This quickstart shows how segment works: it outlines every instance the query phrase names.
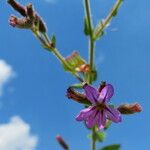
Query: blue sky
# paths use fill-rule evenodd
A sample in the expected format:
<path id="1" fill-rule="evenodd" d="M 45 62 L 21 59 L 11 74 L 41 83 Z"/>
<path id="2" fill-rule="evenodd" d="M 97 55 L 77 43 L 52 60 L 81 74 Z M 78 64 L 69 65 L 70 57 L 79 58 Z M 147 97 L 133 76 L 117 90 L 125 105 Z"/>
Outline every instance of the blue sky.
<path id="1" fill-rule="evenodd" d="M 89 150 L 89 140 L 85 137 L 89 133 L 82 123 L 75 122 L 75 116 L 82 108 L 82 106 L 69 100 L 65 97 L 65 93 L 68 86 L 78 81 L 69 74 L 64 72 L 59 63 L 53 55 L 42 49 L 39 43 L 34 37 L 30 31 L 20 30 L 13 28 L 8 25 L 8 17 L 12 14 L 17 14 L 7 5 L 5 0 L 2 0 L 0 7 L 0 21 L 1 25 L 0 30 L 0 90 L 2 90 L 0 98 L 0 133 L 7 133 L 5 138 L 0 136 L 4 143 L 3 148 L 0 144 L 1 149 L 8 150 L 17 150 L 14 143 L 20 139 L 21 142 L 27 141 L 26 145 L 29 150 L 36 150 L 61 149 L 55 140 L 55 135 L 60 134 L 67 140 L 70 145 L 72 150 Z M 99 146 L 116 143 L 122 143 L 122 150 L 141 150 L 150 149 L 149 141 L 150 127 L 149 117 L 150 111 L 149 107 L 150 103 L 149 99 L 150 95 L 150 72 L 149 68 L 150 62 L 150 46 L 149 37 L 150 33 L 149 0 L 141 1 L 132 0 L 124 2 L 119 12 L 105 32 L 105 36 L 96 44 L 96 60 L 99 76 L 95 86 L 98 85 L 101 80 L 105 80 L 115 86 L 115 94 L 112 100 L 113 104 L 120 104 L 128 102 L 140 102 L 143 108 L 143 112 L 132 116 L 124 116 L 122 124 L 113 124 L 107 133 L 108 135 L 106 141 Z M 20 0 L 24 5 L 31 1 L 36 9 L 46 22 L 49 30 L 49 35 L 56 34 L 57 38 L 57 46 L 61 53 L 65 56 L 69 55 L 74 50 L 78 50 L 83 57 L 87 58 L 87 39 L 83 33 L 83 20 L 84 12 L 81 0 L 72 1 L 66 0 L 59 0 L 53 1 L 49 0 Z M 101 19 L 105 17 L 115 0 L 94 0 L 92 3 L 93 19 L 95 24 Z M 13 136 L 12 131 L 18 131 L 17 137 Z M 8 144 L 11 139 L 15 140 Z M 18 137 L 22 134 L 21 139 Z M 5 146 L 10 144 L 11 147 Z M 20 146 L 21 150 L 25 150 Z"/>

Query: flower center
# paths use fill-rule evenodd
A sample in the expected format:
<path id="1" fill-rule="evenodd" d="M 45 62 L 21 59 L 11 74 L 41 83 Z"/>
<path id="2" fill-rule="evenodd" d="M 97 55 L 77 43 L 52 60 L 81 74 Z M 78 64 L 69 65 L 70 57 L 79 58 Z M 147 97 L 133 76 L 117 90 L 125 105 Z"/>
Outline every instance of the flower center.
<path id="1" fill-rule="evenodd" d="M 98 103 L 97 102 L 96 107 L 98 110 L 102 110 L 106 108 L 106 105 L 103 103 Z"/>

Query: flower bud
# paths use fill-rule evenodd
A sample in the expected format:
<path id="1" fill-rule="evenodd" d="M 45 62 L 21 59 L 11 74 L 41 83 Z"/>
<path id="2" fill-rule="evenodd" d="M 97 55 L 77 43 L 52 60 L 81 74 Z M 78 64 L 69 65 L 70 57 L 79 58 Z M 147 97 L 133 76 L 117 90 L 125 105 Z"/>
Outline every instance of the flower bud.
<path id="1" fill-rule="evenodd" d="M 142 111 L 142 108 L 140 104 L 136 103 L 132 104 L 125 104 L 121 105 L 117 108 L 120 112 L 122 114 L 132 114 L 137 113 Z"/>
<path id="2" fill-rule="evenodd" d="M 26 15 L 26 8 L 19 3 L 18 3 L 14 0 L 7 0 L 8 3 L 17 11 L 23 16 L 25 17 Z"/>
<path id="3" fill-rule="evenodd" d="M 41 17 L 36 14 L 35 17 L 35 24 L 36 24 L 39 26 L 38 30 L 43 33 L 45 33 L 47 30 L 45 22 L 43 21 Z"/>
<path id="4" fill-rule="evenodd" d="M 106 82 L 102 81 L 99 86 L 98 89 L 98 90 L 100 93 L 105 86 L 106 86 Z"/>
<path id="5" fill-rule="evenodd" d="M 61 145 L 64 150 L 69 150 L 69 148 L 65 141 L 63 139 L 60 135 L 57 135 L 56 138 L 57 142 Z"/>
<path id="6" fill-rule="evenodd" d="M 15 16 L 11 16 L 9 19 L 9 24 L 14 27 L 15 27 L 22 29 L 26 29 L 24 28 L 28 29 L 31 28 L 32 24 L 29 19 L 25 17 L 26 18 L 18 18 Z"/>
<path id="7" fill-rule="evenodd" d="M 27 10 L 27 15 L 32 21 L 34 18 L 34 11 L 32 5 L 33 4 L 29 4 L 26 6 Z"/>
<path id="8" fill-rule="evenodd" d="M 14 26 L 12 27 L 24 28 L 33 30 L 37 30 L 42 33 L 45 33 L 46 31 L 46 26 L 44 22 L 40 16 L 38 15 L 37 14 L 35 10 L 33 8 L 32 4 L 29 4 L 25 7 L 21 5 L 14 0 L 8 0 L 8 3 L 17 11 L 21 14 L 24 18 L 11 17 L 9 21 L 10 21 L 10 25 Z"/>
<path id="9" fill-rule="evenodd" d="M 91 104 L 89 100 L 88 100 L 84 94 L 77 92 L 74 90 L 72 89 L 74 88 L 69 87 L 67 90 L 67 95 L 65 95 L 69 98 L 67 99 L 71 99 L 79 103 L 85 104 L 89 104 L 87 105 Z"/>

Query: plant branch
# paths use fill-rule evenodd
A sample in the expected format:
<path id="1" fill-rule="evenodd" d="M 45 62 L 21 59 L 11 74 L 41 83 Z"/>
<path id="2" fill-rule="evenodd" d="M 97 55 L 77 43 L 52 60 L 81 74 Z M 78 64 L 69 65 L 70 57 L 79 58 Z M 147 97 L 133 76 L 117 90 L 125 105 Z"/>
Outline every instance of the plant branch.
<path id="1" fill-rule="evenodd" d="M 107 26 L 108 24 L 116 14 L 118 10 L 121 5 L 121 2 L 122 4 L 123 0 L 117 0 L 113 7 L 112 8 L 110 12 L 104 21 L 99 23 L 97 26 L 97 27 L 94 32 L 94 38 L 93 36 L 94 40 L 96 40 L 102 35 L 103 31 Z"/>
<path id="2" fill-rule="evenodd" d="M 90 84 L 92 83 L 91 78 L 91 74 L 93 70 L 94 64 L 94 49 L 95 41 L 93 39 L 93 24 L 91 14 L 91 9 L 89 0 L 84 0 L 85 12 L 87 20 L 89 31 L 89 60 L 90 68 L 90 72 L 88 80 L 89 85 Z"/>
<path id="3" fill-rule="evenodd" d="M 42 44 L 48 51 L 52 52 L 63 65 L 68 68 L 71 69 L 66 62 L 64 58 L 55 47 L 52 46 L 52 43 L 47 34 L 43 33 L 42 36 L 43 34 L 44 40 L 38 32 L 32 30 L 35 36 L 39 39 Z M 76 73 L 72 73 L 73 76 L 77 78 L 80 82 L 84 82 L 84 80 Z"/>
<path id="4" fill-rule="evenodd" d="M 87 83 L 88 82 L 90 84 L 92 84 L 91 75 L 92 77 L 91 73 L 93 72 L 94 62 L 94 51 L 95 41 L 93 39 L 93 26 L 91 14 L 91 9 L 89 0 L 84 0 L 85 12 L 88 25 L 89 33 L 89 57 L 90 71 L 88 79 Z M 96 150 L 96 146 L 95 133 L 95 127 L 93 127 L 92 130 L 92 144 L 91 148 L 92 150 Z"/>
<path id="5" fill-rule="evenodd" d="M 96 127 L 93 127 L 92 130 L 92 150 L 96 150 L 96 138 L 95 137 Z"/>

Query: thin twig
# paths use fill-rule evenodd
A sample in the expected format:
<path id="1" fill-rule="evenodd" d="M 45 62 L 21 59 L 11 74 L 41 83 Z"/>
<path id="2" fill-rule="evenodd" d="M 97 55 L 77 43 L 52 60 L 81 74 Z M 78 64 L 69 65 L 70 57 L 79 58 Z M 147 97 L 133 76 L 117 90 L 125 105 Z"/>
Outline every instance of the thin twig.
<path id="1" fill-rule="evenodd" d="M 112 8 L 110 12 L 106 18 L 103 22 L 101 20 L 100 22 L 97 26 L 94 32 L 94 36 L 93 39 L 96 40 L 102 35 L 103 31 L 107 26 L 110 21 L 112 20 L 113 16 L 115 16 L 120 6 L 123 1 L 124 0 L 117 0 L 113 7 Z"/>

